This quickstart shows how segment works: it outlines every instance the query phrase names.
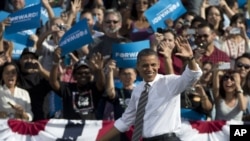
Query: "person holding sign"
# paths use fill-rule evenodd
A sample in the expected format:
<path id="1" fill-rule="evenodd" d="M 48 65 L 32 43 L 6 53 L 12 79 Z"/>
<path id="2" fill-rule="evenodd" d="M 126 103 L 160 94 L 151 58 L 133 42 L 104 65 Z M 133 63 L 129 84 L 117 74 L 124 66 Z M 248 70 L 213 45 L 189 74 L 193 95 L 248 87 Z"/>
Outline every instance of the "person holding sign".
<path id="1" fill-rule="evenodd" d="M 158 74 L 158 70 L 160 66 L 159 61 L 158 54 L 154 50 L 150 49 L 144 49 L 140 51 L 137 57 L 137 65 L 136 67 L 140 75 L 144 79 L 133 89 L 131 99 L 128 106 L 122 116 L 122 117 L 115 121 L 113 128 L 102 138 L 98 141 L 108 141 L 114 136 L 121 132 L 125 132 L 132 125 L 136 123 L 132 141 L 138 141 L 139 139 L 135 139 L 136 135 L 141 135 L 144 141 L 156 140 L 159 141 L 181 141 L 176 135 L 180 129 L 181 125 L 180 108 L 180 93 L 199 79 L 202 73 L 201 69 L 199 67 L 196 63 L 193 57 L 193 53 L 191 48 L 187 40 L 180 37 L 176 42 L 179 52 L 175 54 L 188 59 L 189 60 L 187 66 L 182 75 L 176 75 L 172 74 L 168 75 L 164 75 Z M 141 117 L 142 121 L 137 120 L 136 116 Z M 142 127 L 137 129 L 137 125 L 142 125 Z M 142 115 L 136 111 L 142 111 L 143 115 Z M 147 98 L 147 102 L 143 101 Z M 141 107 L 143 103 L 145 107 Z M 140 130 L 141 128 L 141 132 L 136 132 Z"/>
<path id="2" fill-rule="evenodd" d="M 62 97 L 63 103 L 63 118 L 68 119 L 97 119 L 95 114 L 98 103 L 104 91 L 104 83 L 105 78 L 103 70 L 103 60 L 102 56 L 98 53 L 93 55 L 88 62 L 84 59 L 78 61 L 74 66 L 73 73 L 73 77 L 76 83 L 72 83 L 62 82 L 58 79 L 59 75 L 58 74 L 58 70 L 60 63 L 61 53 L 61 49 L 59 46 L 55 51 L 54 55 L 53 66 L 50 73 L 50 83 L 52 87 L 57 94 Z M 95 80 L 99 81 L 92 81 L 92 75 L 95 74 Z"/>
<path id="3" fill-rule="evenodd" d="M 66 25 L 62 19 L 58 17 L 54 17 L 48 22 L 50 22 L 49 26 L 50 25 L 49 29 L 44 33 L 41 34 L 37 43 L 37 52 L 39 56 L 42 56 L 41 63 L 48 71 L 50 71 L 52 67 L 53 53 L 58 44 L 58 43 L 60 39 L 64 34 L 69 27 L 70 26 Z"/>

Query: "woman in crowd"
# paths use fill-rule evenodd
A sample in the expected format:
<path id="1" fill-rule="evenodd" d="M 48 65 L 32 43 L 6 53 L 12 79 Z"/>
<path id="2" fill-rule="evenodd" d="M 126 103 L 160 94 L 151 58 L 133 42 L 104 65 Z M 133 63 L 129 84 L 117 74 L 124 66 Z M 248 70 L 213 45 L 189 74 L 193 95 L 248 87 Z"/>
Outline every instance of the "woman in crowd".
<path id="1" fill-rule="evenodd" d="M 203 3 L 203 4 L 201 8 L 201 17 L 203 17 L 209 24 L 213 25 L 216 33 L 218 37 L 222 36 L 224 33 L 224 21 L 223 12 L 219 6 L 210 6 L 206 4 L 208 3 L 204 2 Z"/>
<path id="2" fill-rule="evenodd" d="M 7 62 L 3 65 L 2 78 L 2 83 L 0 87 L 0 118 L 11 118 L 20 119 L 28 121 L 32 121 L 33 117 L 33 114 L 31 110 L 31 103 L 30 99 L 29 94 L 26 90 L 19 87 L 18 86 L 18 74 L 20 74 L 18 68 L 16 64 L 12 62 Z"/>
<path id="3" fill-rule="evenodd" d="M 173 73 L 177 74 L 181 74 L 183 69 L 182 66 L 183 62 L 181 58 L 175 55 L 176 51 L 177 51 L 175 47 L 175 41 L 177 37 L 177 36 L 173 30 L 171 29 L 164 29 L 159 32 L 161 33 L 156 33 L 152 41 L 151 48 L 158 52 L 159 56 L 160 63 L 160 67 L 158 71 L 158 73 L 163 74 L 169 74 Z"/>
<path id="4" fill-rule="evenodd" d="M 150 27 L 149 23 L 144 15 L 144 13 L 150 6 L 149 0 L 135 0 L 133 4 L 131 14 L 132 22 L 130 26 L 130 34 L 129 36 L 132 41 L 138 41 L 142 40 L 149 39 L 149 38 L 153 33 L 151 28 Z"/>
<path id="5" fill-rule="evenodd" d="M 237 72 L 229 70 L 224 71 L 216 69 L 214 72 L 213 81 L 213 90 L 214 102 L 216 111 L 215 116 L 215 120 L 242 120 L 243 114 L 247 107 L 247 98 L 245 95 L 240 83 L 240 76 Z"/>
<path id="6" fill-rule="evenodd" d="M 231 20 L 230 27 L 227 28 L 228 35 L 226 40 L 223 43 L 221 47 L 221 50 L 227 53 L 228 55 L 231 59 L 232 60 L 231 63 L 233 63 L 235 59 L 243 54 L 243 53 L 248 52 L 250 51 L 249 43 L 249 39 L 246 33 L 247 25 L 247 21 L 243 14 L 239 13 L 232 16 Z"/>
<path id="7" fill-rule="evenodd" d="M 95 24 L 93 28 L 95 30 L 103 32 L 102 26 L 104 17 L 104 15 L 106 8 L 103 6 L 99 5 L 95 5 L 92 9 L 92 13 L 94 17 L 95 21 Z"/>

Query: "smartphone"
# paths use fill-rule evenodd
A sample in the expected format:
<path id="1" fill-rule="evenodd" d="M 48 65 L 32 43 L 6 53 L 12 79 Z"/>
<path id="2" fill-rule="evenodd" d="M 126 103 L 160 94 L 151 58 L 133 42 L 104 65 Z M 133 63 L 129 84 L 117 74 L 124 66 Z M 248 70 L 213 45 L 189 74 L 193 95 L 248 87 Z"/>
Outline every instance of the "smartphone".
<path id="1" fill-rule="evenodd" d="M 229 62 L 226 62 L 221 64 L 218 66 L 219 71 L 220 70 L 226 70 L 231 68 L 231 64 Z"/>
<path id="2" fill-rule="evenodd" d="M 27 69 L 33 69 L 33 63 L 29 62 L 27 62 L 24 64 L 24 68 Z"/>
<path id="3" fill-rule="evenodd" d="M 190 35 L 195 35 L 196 34 L 196 30 L 194 29 L 187 29 L 187 34 Z"/>
<path id="4" fill-rule="evenodd" d="M 242 33 L 241 32 L 240 28 L 232 28 L 229 32 L 229 34 L 233 34 L 234 35 Z"/>
<path id="5" fill-rule="evenodd" d="M 218 6 L 219 4 L 219 0 L 207 0 L 209 1 L 209 5 Z"/>

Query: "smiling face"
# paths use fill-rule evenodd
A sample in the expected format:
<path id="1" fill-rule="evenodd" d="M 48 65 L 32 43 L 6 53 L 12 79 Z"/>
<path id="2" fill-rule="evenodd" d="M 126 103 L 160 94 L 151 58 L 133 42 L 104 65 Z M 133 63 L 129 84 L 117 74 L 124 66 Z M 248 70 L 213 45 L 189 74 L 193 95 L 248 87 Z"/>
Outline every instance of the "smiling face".
<path id="1" fill-rule="evenodd" d="M 206 49 L 209 45 L 213 44 L 214 38 L 215 38 L 215 34 L 209 27 L 205 26 L 205 27 L 198 28 L 197 33 L 196 39 L 195 42 L 198 46 L 202 45 L 203 49 Z"/>
<path id="2" fill-rule="evenodd" d="M 220 12 L 216 7 L 211 7 L 207 14 L 209 14 L 207 16 L 207 20 L 210 24 L 214 25 L 218 25 L 222 19 Z"/>
<path id="3" fill-rule="evenodd" d="M 118 32 L 121 27 L 122 23 L 121 24 L 121 19 L 118 18 L 120 17 L 116 14 L 114 13 L 110 13 L 105 17 L 103 25 L 103 28 L 106 34 L 110 34 Z"/>
<path id="4" fill-rule="evenodd" d="M 225 91 L 225 92 L 230 93 L 234 93 L 234 92 L 236 88 L 235 82 L 232 75 L 227 75 L 222 78 L 223 83 L 223 87 Z"/>
<path id="5" fill-rule="evenodd" d="M 4 85 L 5 83 L 8 88 L 15 87 L 17 80 L 17 70 L 15 65 L 11 64 L 10 64 L 6 66 L 5 66 L 3 70 L 2 77 L 4 83 Z"/>
<path id="6" fill-rule="evenodd" d="M 136 72 L 134 68 L 127 68 L 120 70 L 119 77 L 122 82 L 124 86 L 124 87 L 128 87 L 134 84 L 134 82 L 136 79 Z"/>
<path id="7" fill-rule="evenodd" d="M 91 73 L 89 68 L 84 66 L 80 66 L 82 67 L 77 68 L 73 75 L 74 79 L 76 80 L 79 85 L 84 85 L 88 83 L 89 82 L 90 82 L 92 74 Z"/>
<path id="8" fill-rule="evenodd" d="M 157 55 L 144 55 L 140 57 L 141 58 L 136 61 L 138 61 L 137 65 L 137 69 L 140 75 L 144 80 L 144 81 L 149 82 L 153 81 L 156 76 L 158 72 L 159 66 L 160 68 L 160 63 L 158 58 Z"/>
<path id="9" fill-rule="evenodd" d="M 238 59 L 236 63 L 235 64 L 235 70 L 239 73 L 241 78 L 244 79 L 247 75 L 250 69 L 250 59 L 246 58 L 247 57 L 243 57 L 239 59 Z"/>
<path id="10" fill-rule="evenodd" d="M 171 32 L 167 32 L 162 35 L 164 35 L 163 40 L 164 41 L 168 44 L 168 48 L 169 46 L 172 50 L 175 46 L 175 37 Z"/>

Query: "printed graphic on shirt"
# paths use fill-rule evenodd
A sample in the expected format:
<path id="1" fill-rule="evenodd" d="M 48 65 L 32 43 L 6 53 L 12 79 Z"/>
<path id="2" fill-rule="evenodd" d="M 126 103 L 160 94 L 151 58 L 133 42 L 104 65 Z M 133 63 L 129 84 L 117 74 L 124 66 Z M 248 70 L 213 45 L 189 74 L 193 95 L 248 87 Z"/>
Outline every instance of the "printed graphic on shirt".
<path id="1" fill-rule="evenodd" d="M 92 95 L 92 91 L 90 89 L 89 91 L 81 92 L 82 93 L 77 92 L 73 92 L 73 102 L 72 100 L 73 106 L 76 112 L 78 112 L 82 114 L 88 114 L 88 113 L 93 111 L 94 107 L 93 99 Z"/>
<path id="2" fill-rule="evenodd" d="M 131 98 L 125 98 L 127 99 L 121 98 L 119 98 L 119 104 L 124 108 L 126 108 L 129 103 L 130 99 Z"/>

